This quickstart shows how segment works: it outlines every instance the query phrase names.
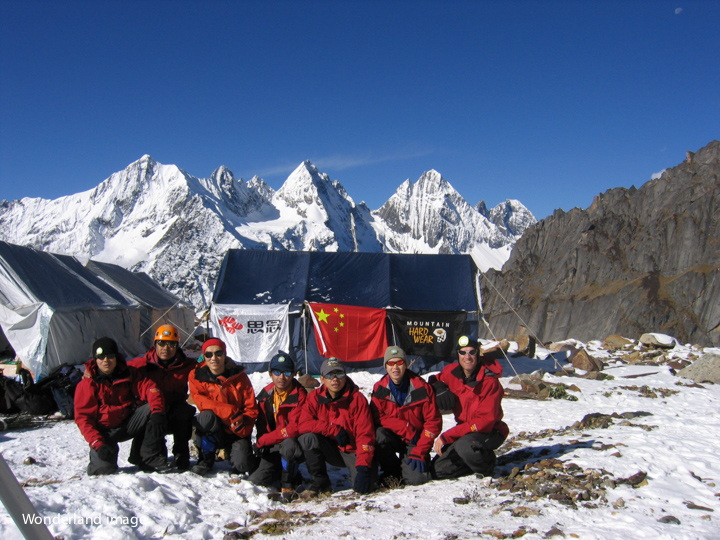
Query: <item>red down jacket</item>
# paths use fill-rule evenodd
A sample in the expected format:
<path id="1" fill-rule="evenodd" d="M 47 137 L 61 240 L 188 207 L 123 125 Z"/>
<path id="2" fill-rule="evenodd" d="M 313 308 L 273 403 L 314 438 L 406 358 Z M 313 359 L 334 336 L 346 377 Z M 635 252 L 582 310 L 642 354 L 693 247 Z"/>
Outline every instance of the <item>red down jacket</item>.
<path id="1" fill-rule="evenodd" d="M 85 363 L 88 376 L 83 378 L 77 386 L 74 394 L 75 421 L 84 437 L 93 449 L 97 449 L 104 444 L 103 431 L 117 427 L 139 406 L 145 402 L 149 403 L 152 413 L 163 412 L 165 408 L 163 395 L 152 380 L 143 377 L 138 370 L 127 365 L 122 355 L 117 355 L 117 365 L 111 377 L 105 377 L 98 369 L 94 358 Z"/>
<path id="2" fill-rule="evenodd" d="M 172 404 L 179 402 L 186 401 L 188 396 L 188 380 L 190 372 L 197 366 L 197 362 L 189 358 L 178 348 L 175 358 L 165 367 L 159 361 L 155 349 L 151 348 L 145 355 L 129 360 L 128 365 L 139 369 L 143 375 L 154 381 L 163 394 L 168 407 Z"/>
<path id="3" fill-rule="evenodd" d="M 448 386 L 450 390 L 458 397 L 453 412 L 457 425 L 443 433 L 441 437 L 445 444 L 450 444 L 470 432 L 479 432 L 488 433 L 496 429 L 506 438 L 509 432 L 508 426 L 502 421 L 503 413 L 501 402 L 504 392 L 499 378 L 502 374 L 502 368 L 496 360 L 479 359 L 480 365 L 476 377 L 465 381 L 463 368 L 457 362 L 446 366 L 436 377 Z"/>
<path id="4" fill-rule="evenodd" d="M 274 384 L 270 382 L 258 395 L 259 413 L 257 421 L 257 447 L 271 446 L 279 443 L 286 438 L 293 438 L 299 436 L 299 427 L 298 423 L 302 407 L 307 397 L 307 391 L 297 380 L 293 379 L 292 388 L 285 400 L 280 406 L 275 416 L 273 409 L 274 405 Z"/>
<path id="5" fill-rule="evenodd" d="M 351 379 L 346 376 L 346 384 L 338 398 L 333 400 L 324 386 L 319 387 L 308 394 L 305 404 L 301 411 L 299 423 L 300 433 L 314 433 L 323 435 L 333 439 L 343 427 L 350 437 L 349 444 L 339 449 L 344 452 L 356 452 L 356 466 L 370 466 L 373 458 L 375 446 L 375 430 L 368 402 Z"/>
<path id="6" fill-rule="evenodd" d="M 376 424 L 388 429 L 400 436 L 405 443 L 409 443 L 419 430 L 423 430 L 412 453 L 419 458 L 427 455 L 432 447 L 434 441 L 441 431 L 442 427 L 442 418 L 435 401 L 435 396 L 432 387 L 413 371 L 407 370 L 406 374 L 409 378 L 408 400 L 404 404 L 400 405 L 396 402 L 389 387 L 390 377 L 386 375 L 374 385 L 370 406 Z"/>

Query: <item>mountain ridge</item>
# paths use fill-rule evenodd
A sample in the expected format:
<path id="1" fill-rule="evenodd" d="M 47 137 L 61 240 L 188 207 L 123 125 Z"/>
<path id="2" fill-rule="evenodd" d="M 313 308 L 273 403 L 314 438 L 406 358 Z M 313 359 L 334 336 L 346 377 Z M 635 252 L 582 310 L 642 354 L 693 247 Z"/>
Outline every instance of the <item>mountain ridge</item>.
<path id="1" fill-rule="evenodd" d="M 108 262 L 148 273 L 168 289 L 199 308 L 208 306 L 222 259 L 228 248 L 427 253 L 472 253 L 481 268 L 500 267 L 524 229 L 537 221 L 519 201 L 509 199 L 485 215 L 467 203 L 437 171 L 426 171 L 416 183 L 406 180 L 379 210 L 371 210 L 363 203 L 356 204 L 340 182 L 319 171 L 310 161 L 301 162 L 276 192 L 257 175 L 245 183 L 224 166 L 217 167 L 208 178 L 195 178 L 176 165 L 160 164 L 147 153 L 121 171 L 117 171 L 90 190 L 52 200 L 33 198 L 0 202 L 0 238 L 11 243 Z M 504 216 L 498 223 L 491 221 L 493 213 Z M 502 219 L 517 225 L 509 228 Z"/>

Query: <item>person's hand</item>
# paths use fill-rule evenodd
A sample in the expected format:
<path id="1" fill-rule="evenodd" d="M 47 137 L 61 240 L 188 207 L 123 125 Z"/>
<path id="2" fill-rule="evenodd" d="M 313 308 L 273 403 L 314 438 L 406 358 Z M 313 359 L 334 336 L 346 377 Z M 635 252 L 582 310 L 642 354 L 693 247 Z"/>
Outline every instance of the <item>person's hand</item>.
<path id="1" fill-rule="evenodd" d="M 435 441 L 433 446 L 434 450 L 438 456 L 442 456 L 442 451 L 445 444 L 444 439 L 443 441 L 442 437 L 438 437 Z"/>
<path id="2" fill-rule="evenodd" d="M 454 393 L 452 393 L 447 385 L 441 381 L 437 380 L 432 385 L 435 392 L 436 404 L 441 411 L 451 411 L 456 403 L 456 397 Z"/>
<path id="3" fill-rule="evenodd" d="M 427 469 L 425 460 L 421 458 L 413 456 L 408 456 L 407 463 L 413 471 L 417 470 L 419 472 L 424 473 Z"/>
<path id="4" fill-rule="evenodd" d="M 102 444 L 96 451 L 99 458 L 103 461 L 107 462 L 111 462 L 115 461 L 115 453 L 111 447 L 106 444 Z"/>
<path id="5" fill-rule="evenodd" d="M 335 437 L 338 446 L 341 447 L 347 446 L 350 442 L 350 438 L 346 430 L 341 426 L 338 432 Z"/>
<path id="6" fill-rule="evenodd" d="M 353 485 L 353 490 L 360 494 L 364 494 L 370 492 L 370 474 L 368 466 L 356 466 L 356 474 Z"/>

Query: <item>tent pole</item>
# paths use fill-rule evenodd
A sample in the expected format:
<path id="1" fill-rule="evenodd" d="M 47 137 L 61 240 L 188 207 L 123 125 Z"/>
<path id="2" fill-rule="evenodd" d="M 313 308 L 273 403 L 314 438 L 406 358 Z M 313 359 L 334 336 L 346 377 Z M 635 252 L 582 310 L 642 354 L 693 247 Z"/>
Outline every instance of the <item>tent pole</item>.
<path id="1" fill-rule="evenodd" d="M 303 301 L 303 307 L 301 316 L 302 322 L 303 349 L 304 353 L 305 365 L 305 373 L 309 375 L 309 369 L 307 349 L 307 343 L 306 328 L 307 320 L 306 316 L 305 309 L 307 303 Z"/>
<path id="2" fill-rule="evenodd" d="M 1 452 L 0 455 L 0 499 L 23 536 L 26 540 L 53 540 L 53 536 L 49 531 L 42 518 L 38 513 L 5 460 Z"/>

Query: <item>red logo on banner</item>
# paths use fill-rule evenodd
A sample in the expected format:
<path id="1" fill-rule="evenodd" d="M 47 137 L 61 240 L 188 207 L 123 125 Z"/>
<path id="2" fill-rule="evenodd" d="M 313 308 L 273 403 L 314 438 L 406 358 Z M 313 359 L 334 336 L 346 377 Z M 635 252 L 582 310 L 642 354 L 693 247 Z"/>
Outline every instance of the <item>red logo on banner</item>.
<path id="1" fill-rule="evenodd" d="M 239 323 L 232 317 L 227 316 L 218 320 L 219 324 L 222 325 L 229 334 L 235 334 L 235 332 L 242 329 L 243 325 Z"/>

